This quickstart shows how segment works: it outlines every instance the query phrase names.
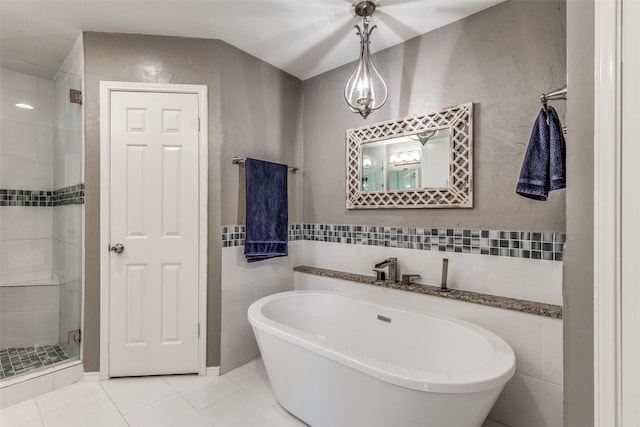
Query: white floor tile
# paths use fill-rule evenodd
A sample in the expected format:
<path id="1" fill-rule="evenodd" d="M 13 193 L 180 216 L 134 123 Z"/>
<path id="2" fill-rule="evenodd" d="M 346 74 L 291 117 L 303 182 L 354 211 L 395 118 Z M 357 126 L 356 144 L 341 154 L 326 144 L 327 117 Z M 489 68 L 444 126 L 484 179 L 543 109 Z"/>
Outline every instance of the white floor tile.
<path id="1" fill-rule="evenodd" d="M 263 363 L 261 358 L 252 361 L 236 369 L 225 374 L 225 377 L 231 380 L 240 386 L 264 403 L 271 407 L 277 403 L 272 391 L 268 377 Z"/>
<path id="2" fill-rule="evenodd" d="M 70 411 L 60 413 L 54 417 L 45 419 L 45 427 L 128 427 L 125 420 L 108 397 L 106 396 L 80 406 Z"/>
<path id="3" fill-rule="evenodd" d="M 2 410 L 0 410 L 0 426 L 5 427 L 38 427 L 43 426 L 39 412 L 34 400 L 29 400 Z"/>
<path id="4" fill-rule="evenodd" d="M 292 426 L 299 427 L 309 427 L 309 425 L 304 422 L 287 411 L 281 406 L 277 404 L 273 406 L 274 410 L 284 416 L 292 425 Z M 485 427 L 492 427 L 490 426 L 482 426 Z"/>
<path id="5" fill-rule="evenodd" d="M 101 383 L 102 387 L 112 400 L 121 413 L 125 416 L 146 406 L 170 395 L 175 392 L 161 377 L 132 377 L 130 378 L 122 378 L 112 379 Z"/>
<path id="6" fill-rule="evenodd" d="M 126 416 L 127 421 L 131 427 L 182 427 L 186 426 L 193 427 L 211 427 L 211 424 L 186 401 L 180 395 L 176 393 L 158 401 Z"/>
<path id="7" fill-rule="evenodd" d="M 286 427 L 295 425 L 288 420 L 274 409 L 268 406 L 244 390 L 240 390 L 206 408 L 200 412 L 216 427 Z"/>
<path id="8" fill-rule="evenodd" d="M 222 399 L 240 389 L 240 387 L 233 382 L 223 377 L 205 377 L 193 375 L 177 375 L 164 377 L 164 380 L 187 400 L 193 407 L 199 410 Z"/>
<path id="9" fill-rule="evenodd" d="M 76 411 L 81 407 L 89 404 L 103 398 L 108 398 L 98 383 L 77 383 L 43 395 L 35 399 L 45 425 L 48 426 L 51 420 L 58 419 L 61 415 L 71 413 Z"/>

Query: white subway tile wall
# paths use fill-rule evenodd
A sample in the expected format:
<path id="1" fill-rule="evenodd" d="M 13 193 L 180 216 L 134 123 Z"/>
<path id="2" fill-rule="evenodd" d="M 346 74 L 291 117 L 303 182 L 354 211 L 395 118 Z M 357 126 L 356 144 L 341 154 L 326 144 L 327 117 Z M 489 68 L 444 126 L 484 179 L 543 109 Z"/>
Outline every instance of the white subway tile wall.
<path id="1" fill-rule="evenodd" d="M 230 246 L 222 249 L 222 311 L 221 346 L 221 372 L 227 372 L 258 357 L 259 353 L 253 332 L 247 318 L 247 310 L 251 303 L 267 295 L 294 289 L 294 274 L 293 269 L 296 265 L 300 242 L 290 241 L 289 246 L 289 256 L 276 258 L 249 265 L 245 260 L 242 246 Z"/>
<path id="2" fill-rule="evenodd" d="M 472 230 L 362 226 L 349 226 L 306 224 L 290 224 L 289 229 L 289 242 L 302 241 L 304 250 L 298 250 L 298 264 L 369 275 L 374 264 L 388 257 L 398 257 L 398 274 L 420 274 L 419 283 L 440 285 L 443 258 L 449 259 L 448 285 L 452 288 L 553 304 L 562 305 L 562 254 L 565 238 L 564 234 L 521 231 Z M 495 235 L 499 245 L 541 248 L 539 257 L 511 256 L 502 252 L 492 252 L 492 248 L 475 248 L 473 252 L 466 251 L 464 244 L 468 238 L 455 236 Z M 223 247 L 241 247 L 244 243 L 244 225 L 222 227 Z M 426 239 L 444 239 L 445 245 L 426 246 Z M 529 249 L 507 249 L 520 252 Z M 457 245 L 459 239 L 463 244 Z"/>
<path id="3" fill-rule="evenodd" d="M 52 345 L 58 343 L 59 331 L 59 321 L 60 293 L 59 286 L 24 286 L 10 287 L 4 286 L 0 287 L 0 348 L 29 347 L 36 345 Z"/>

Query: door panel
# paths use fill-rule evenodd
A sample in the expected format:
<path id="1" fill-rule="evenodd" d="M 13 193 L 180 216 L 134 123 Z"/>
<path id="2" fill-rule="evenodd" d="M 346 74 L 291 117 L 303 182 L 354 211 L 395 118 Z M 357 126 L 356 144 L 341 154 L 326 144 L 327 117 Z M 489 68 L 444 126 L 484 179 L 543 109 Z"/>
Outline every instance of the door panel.
<path id="1" fill-rule="evenodd" d="M 122 253 L 110 255 L 110 298 L 109 376 L 124 376 L 193 373 L 198 371 L 198 229 L 199 225 L 198 156 L 198 94 L 113 91 L 111 96 L 111 246 L 121 242 L 125 248 Z"/>

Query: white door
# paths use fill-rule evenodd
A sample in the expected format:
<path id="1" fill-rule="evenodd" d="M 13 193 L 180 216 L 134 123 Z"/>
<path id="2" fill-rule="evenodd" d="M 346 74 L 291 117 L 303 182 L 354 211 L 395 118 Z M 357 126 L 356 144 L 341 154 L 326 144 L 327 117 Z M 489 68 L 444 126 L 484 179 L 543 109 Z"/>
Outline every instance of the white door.
<path id="1" fill-rule="evenodd" d="M 198 177 L 198 94 L 113 91 L 111 95 L 110 126 L 111 186 L 110 211 L 109 358 L 109 376 L 125 376 L 189 373 L 198 372 L 198 261 L 199 200 Z"/>

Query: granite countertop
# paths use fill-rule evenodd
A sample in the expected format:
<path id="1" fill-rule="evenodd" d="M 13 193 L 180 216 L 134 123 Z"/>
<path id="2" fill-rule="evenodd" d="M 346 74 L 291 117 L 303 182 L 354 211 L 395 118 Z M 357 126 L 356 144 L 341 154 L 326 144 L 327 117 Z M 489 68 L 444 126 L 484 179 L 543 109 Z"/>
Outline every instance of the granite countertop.
<path id="1" fill-rule="evenodd" d="M 553 318 L 562 319 L 562 307 L 557 305 L 492 295 L 455 289 L 451 289 L 447 292 L 441 292 L 440 287 L 416 283 L 404 284 L 397 282 L 378 280 L 373 276 L 369 276 L 339 271 L 306 266 L 296 266 L 293 271 L 321 276 L 388 288 L 457 300 L 506 309 L 518 311 Z"/>

